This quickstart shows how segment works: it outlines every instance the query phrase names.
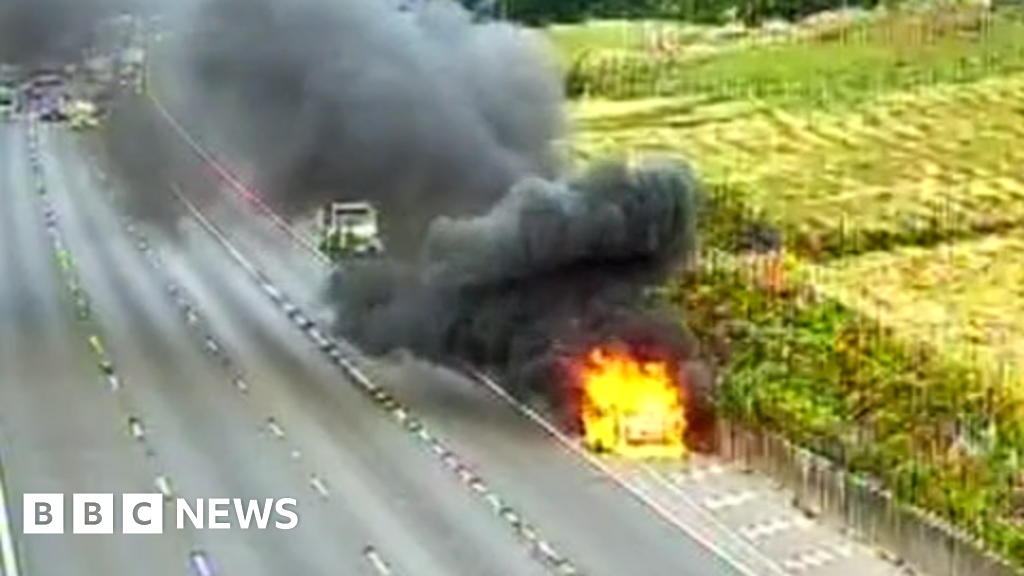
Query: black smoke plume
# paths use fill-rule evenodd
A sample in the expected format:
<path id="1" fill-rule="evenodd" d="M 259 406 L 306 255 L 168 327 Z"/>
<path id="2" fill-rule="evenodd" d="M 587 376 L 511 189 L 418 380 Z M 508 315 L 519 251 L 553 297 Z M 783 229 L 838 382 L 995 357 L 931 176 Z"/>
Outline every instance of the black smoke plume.
<path id="1" fill-rule="evenodd" d="M 441 364 L 478 366 L 501 373 L 512 391 L 571 408 L 576 399 L 563 361 L 580 357 L 592 346 L 617 342 L 631 347 L 636 354 L 670 359 L 684 376 L 693 411 L 704 412 L 710 380 L 698 368 L 696 343 L 678 318 L 651 310 L 644 293 L 685 264 L 694 250 L 697 179 L 684 164 L 658 163 L 631 170 L 621 163 L 599 164 L 578 177 L 564 178 L 555 153 L 565 127 L 560 77 L 536 36 L 506 23 L 479 23 L 454 3 L 436 1 L 406 13 L 381 0 L 293 0 L 208 0 L 193 20 L 202 24 L 184 37 L 174 60 L 182 64 L 176 81 L 165 81 L 167 105 L 224 158 L 233 156 L 254 169 L 257 185 L 273 206 L 289 215 L 304 215 L 332 200 L 370 199 L 382 208 L 391 258 L 339 267 L 325 294 L 336 312 L 336 331 L 373 355 L 404 349 Z"/>
<path id="2" fill-rule="evenodd" d="M 708 410 L 710 380 L 698 367 L 696 342 L 677 318 L 651 310 L 644 293 L 684 266 L 694 250 L 696 203 L 700 192 L 697 179 L 685 165 L 669 161 L 649 164 L 630 172 L 621 162 L 597 165 L 581 177 L 564 183 L 529 177 L 521 181 L 486 215 L 460 219 L 443 217 L 432 222 L 420 261 L 410 267 L 380 261 L 337 269 L 327 293 L 338 311 L 336 330 L 374 355 L 404 349 L 443 364 L 484 367 L 500 372 L 512 392 L 522 397 L 540 397 L 574 415 L 578 396 L 566 363 L 580 359 L 593 347 L 613 344 L 628 346 L 637 357 L 669 361 L 682 375 L 692 420 L 698 421 Z"/>
<path id="3" fill-rule="evenodd" d="M 211 127 L 222 147 L 255 167 L 257 185 L 272 206 L 288 215 L 306 214 L 332 200 L 372 198 L 382 209 L 392 250 L 413 254 L 431 218 L 440 214 L 472 214 L 486 210 L 523 174 L 555 175 L 557 164 L 553 144 L 563 131 L 561 79 L 539 35 L 506 23 L 478 23 L 455 2 L 427 2 L 411 11 L 399 11 L 392 2 L 377 0 L 291 0 L 207 0 L 193 20 L 199 24 L 185 37 L 177 60 L 185 66 L 176 86 L 189 86 L 175 106 L 198 127 Z"/>
<path id="4" fill-rule="evenodd" d="M 50 64 L 64 64 L 78 60 L 82 50 L 91 44 L 95 38 L 99 23 L 104 19 L 114 15 L 128 3 L 123 0 L 3 0 L 0 4 L 0 62 L 29 66 L 38 66 Z"/>

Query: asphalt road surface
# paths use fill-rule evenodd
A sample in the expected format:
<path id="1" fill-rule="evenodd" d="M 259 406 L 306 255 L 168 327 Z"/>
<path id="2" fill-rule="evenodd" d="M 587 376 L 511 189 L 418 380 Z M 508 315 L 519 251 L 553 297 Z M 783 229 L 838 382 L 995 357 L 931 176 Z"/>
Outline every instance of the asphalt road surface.
<path id="1" fill-rule="evenodd" d="M 339 375 L 245 279 L 241 270 L 203 234 L 186 225 L 177 245 L 154 237 L 155 250 L 144 252 L 106 199 L 104 187 L 69 135 L 57 126 L 41 125 L 38 138 L 44 184 L 81 282 L 90 295 L 93 322 L 79 320 L 64 287 L 43 223 L 42 201 L 32 183 L 26 125 L 16 124 L 0 128 L 0 453 L 21 571 L 28 576 L 78 574 L 200 574 L 209 566 L 218 574 L 274 575 L 309 574 L 382 574 L 386 562 L 395 575 L 529 575 L 546 573 L 509 528 L 402 428 L 394 424 L 366 398 L 339 382 Z M 300 523 L 294 530 L 175 530 L 173 508 L 166 508 L 164 536 L 21 535 L 21 494 L 28 492 L 156 492 L 158 486 L 181 498 L 297 498 Z M 116 386 L 101 376 L 88 343 L 89 335 L 99 335 L 116 367 Z"/>
<path id="2" fill-rule="evenodd" d="M 105 394 L 96 368 L 63 289 L 30 178 L 26 133 L 19 125 L 0 124 L 0 337 L 0 453 L 3 459 L 3 477 L 14 533 L 20 532 L 22 492 L 151 492 L 152 477 L 144 454 L 125 431 L 125 419 L 113 397 Z M 17 540 L 21 569 L 28 574 L 113 574 L 124 573 L 181 574 L 186 567 L 190 548 L 187 534 L 171 534 L 161 538 L 145 538 L 128 541 L 119 537 L 52 535 Z"/>

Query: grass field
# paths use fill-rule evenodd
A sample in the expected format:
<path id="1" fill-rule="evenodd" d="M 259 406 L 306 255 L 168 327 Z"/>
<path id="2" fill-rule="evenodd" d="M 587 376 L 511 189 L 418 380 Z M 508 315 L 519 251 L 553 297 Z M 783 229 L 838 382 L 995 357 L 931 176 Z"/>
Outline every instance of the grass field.
<path id="1" fill-rule="evenodd" d="M 603 115 L 599 103 L 580 115 L 577 153 L 583 158 L 596 157 L 618 147 L 639 151 L 679 153 L 695 160 L 708 178 L 723 183 L 769 219 L 793 235 L 801 247 L 820 250 L 829 256 L 913 241 L 940 241 L 977 233 L 998 231 L 1024 224 L 1024 177 L 1017 168 L 1024 159 L 1024 75 L 1013 75 L 966 84 L 921 86 L 911 91 L 887 94 L 857 109 L 837 113 L 825 111 L 792 111 L 743 102 L 703 106 L 665 104 L 622 114 L 611 105 Z"/>
<path id="2" fill-rule="evenodd" d="M 1018 230 L 1003 236 L 993 236 L 932 248 L 906 248 L 844 260 L 826 268 L 816 279 L 819 286 L 840 299 L 877 315 L 909 337 L 934 344 L 961 363 L 976 365 L 992 378 L 997 378 L 1002 370 L 1006 379 L 1019 385 L 1024 384 L 1024 257 L 1024 232 Z"/>
<path id="3" fill-rule="evenodd" d="M 713 274 L 683 287 L 679 300 L 699 332 L 715 332 L 708 310 L 731 310 L 747 323 L 730 363 L 734 391 L 743 391 L 748 413 L 804 442 L 835 446 L 857 467 L 880 476 L 904 498 L 942 513 L 986 539 L 993 547 L 1024 562 L 1024 524 L 1013 494 L 1024 494 L 1019 463 L 1024 456 L 1024 163 L 1024 20 L 1013 14 L 979 18 L 976 13 L 947 12 L 929 15 L 892 15 L 769 46 L 751 46 L 696 60 L 663 61 L 644 55 L 637 39 L 615 46 L 613 36 L 633 38 L 618 23 L 614 33 L 560 31 L 552 36 L 569 54 L 588 49 L 631 52 L 633 61 L 650 60 L 631 89 L 608 89 L 609 98 L 584 98 L 571 104 L 577 127 L 573 157 L 580 163 L 607 154 L 658 152 L 690 159 L 731 212 L 711 218 L 704 238 L 718 241 L 731 220 L 755 220 L 782 230 L 789 256 L 797 258 L 791 277 L 830 299 L 828 303 L 778 302 L 747 285 Z M 987 452 L 969 457 L 971 473 L 947 458 L 964 426 L 995 425 L 997 431 Z M 920 464 L 948 483 L 930 493 L 907 492 L 899 487 L 912 484 Z M 619 82 L 615 68 L 605 68 L 603 83 Z"/>
<path id="4" fill-rule="evenodd" d="M 644 23 L 641 34 L 616 33 L 597 36 L 606 44 L 583 49 L 579 46 L 588 33 L 552 34 L 553 41 L 563 49 L 563 62 L 580 62 L 575 72 L 587 92 L 600 97 L 633 98 L 646 95 L 699 96 L 718 101 L 755 98 L 775 105 L 833 107 L 856 105 L 882 91 L 901 90 L 941 82 L 969 82 L 997 73 L 1024 72 L 1024 23 L 1015 18 L 984 18 L 972 13 L 955 12 L 939 14 L 875 17 L 865 21 L 854 21 L 842 27 L 796 27 L 789 36 L 758 42 L 751 38 L 725 42 L 705 40 L 708 34 L 684 37 L 677 58 L 653 57 L 649 42 L 644 43 L 654 25 Z M 613 43 L 616 36 L 631 38 L 624 45 Z"/>

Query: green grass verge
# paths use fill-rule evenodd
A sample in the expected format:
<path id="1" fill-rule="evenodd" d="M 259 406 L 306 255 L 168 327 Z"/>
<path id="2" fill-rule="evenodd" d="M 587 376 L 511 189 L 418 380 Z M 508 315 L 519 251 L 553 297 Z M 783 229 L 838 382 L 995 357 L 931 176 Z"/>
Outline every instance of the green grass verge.
<path id="1" fill-rule="evenodd" d="M 1024 22 L 1017 18 L 999 15 L 983 18 L 973 14 L 942 16 L 893 15 L 873 22 L 855 24 L 834 34 L 778 44 L 761 45 L 699 58 L 686 54 L 670 59 L 658 58 L 629 39 L 616 46 L 606 37 L 601 47 L 583 51 L 575 42 L 562 41 L 563 58 L 574 63 L 567 80 L 571 93 L 600 98 L 627 99 L 669 95 L 707 98 L 712 100 L 757 99 L 774 105 L 826 107 L 854 105 L 885 91 L 901 90 L 928 83 L 969 82 L 995 74 L 1024 71 Z"/>

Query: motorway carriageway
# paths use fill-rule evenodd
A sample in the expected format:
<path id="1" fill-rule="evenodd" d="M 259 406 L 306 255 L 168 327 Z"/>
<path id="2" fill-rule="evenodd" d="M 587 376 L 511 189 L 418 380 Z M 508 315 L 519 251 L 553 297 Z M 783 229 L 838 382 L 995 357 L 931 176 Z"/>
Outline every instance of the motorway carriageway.
<path id="1" fill-rule="evenodd" d="M 356 365 L 403 400 L 456 454 L 444 454 L 395 421 L 395 415 L 361 394 L 260 289 L 237 259 L 252 263 L 316 321 L 325 319 L 316 301 L 325 271 L 314 259 L 246 205 L 229 202 L 183 224 L 178 242 L 118 216 L 107 196 L 117 188 L 75 147 L 74 136 L 53 125 L 40 127 L 38 154 L 46 196 L 35 193 L 25 124 L 0 128 L 0 235 L 0 418 L 0 455 L 12 521 L 19 527 L 21 492 L 149 492 L 159 486 L 183 497 L 299 498 L 300 527 L 291 531 L 171 531 L 162 536 L 125 541 L 123 536 L 16 536 L 20 573 L 6 576 L 77 573 L 262 574 L 530 575 L 553 572 L 553 557 L 564 574 L 736 576 L 742 574 L 672 523 L 683 524 L 747 567 L 747 575 L 782 575 L 780 567 L 707 517 L 667 497 L 662 516 L 562 446 L 483 387 L 415 362 L 389 363 L 357 359 Z M 50 202 L 99 325 L 77 320 L 43 227 L 45 202 Z M 114 387 L 100 376 L 86 339 L 99 334 L 118 370 Z M 470 463 L 486 484 L 462 468 L 452 475 L 452 462 Z M 239 250 L 236 255 L 225 249 L 223 239 Z"/>
<path id="2" fill-rule="evenodd" d="M 128 231 L 69 133 L 59 126 L 39 124 L 37 154 L 27 122 L 0 124 L 0 374 L 0 448 L 4 490 L 18 561 L 1 558 L 2 576 L 243 574 L 247 576 L 306 574 L 469 576 L 546 574 L 545 566 L 456 478 L 364 398 L 339 384 L 335 369 L 298 335 L 283 315 L 254 294 L 241 269 L 207 237 L 192 238 L 201 256 L 166 245 L 166 265 Z M 300 523 L 294 530 L 174 530 L 173 506 L 166 508 L 164 536 L 21 535 L 21 495 L 26 492 L 154 492 L 160 489 L 179 497 L 298 498 Z M 80 319 L 67 287 L 74 274 L 91 299 L 93 321 Z M 95 335 L 116 367 L 117 380 L 102 378 L 89 339 Z M 51 218 L 73 265 L 61 271 L 46 223 Z M 167 271 L 179 274 L 197 300 L 188 306 Z M 247 287 L 250 293 L 226 293 L 231 286 Z"/>

